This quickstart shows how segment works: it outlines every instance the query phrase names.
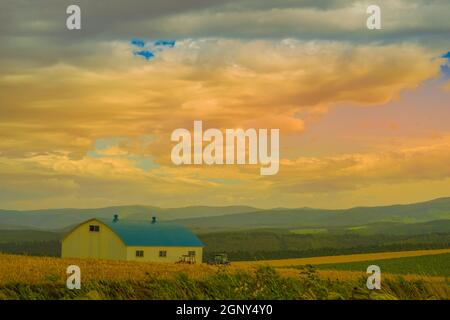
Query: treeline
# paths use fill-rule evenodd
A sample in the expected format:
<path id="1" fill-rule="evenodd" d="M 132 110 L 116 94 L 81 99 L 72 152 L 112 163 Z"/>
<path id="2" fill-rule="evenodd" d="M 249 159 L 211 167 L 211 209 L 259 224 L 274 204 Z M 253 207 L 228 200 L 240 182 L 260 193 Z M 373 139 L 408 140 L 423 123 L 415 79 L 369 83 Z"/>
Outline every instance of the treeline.
<path id="1" fill-rule="evenodd" d="M 419 250 L 444 249 L 449 248 L 449 244 L 432 244 L 428 243 L 418 244 L 400 244 L 372 246 L 358 246 L 346 248 L 322 248 L 302 250 L 255 251 L 253 252 L 245 251 L 227 251 L 228 259 L 232 261 L 270 260 L 313 257 L 338 255 L 357 254 L 365 253 L 388 252 L 398 251 Z M 212 252 L 205 249 L 204 256 L 204 260 L 207 261 L 213 258 L 217 254 L 225 252 Z"/>
<path id="2" fill-rule="evenodd" d="M 47 241 L 27 241 L 0 243 L 0 252 L 3 253 L 18 254 L 38 256 L 52 256 L 57 257 L 61 255 L 61 242 L 54 240 Z"/>
<path id="3" fill-rule="evenodd" d="M 217 253 L 227 253 L 230 261 L 251 260 L 282 259 L 335 255 L 393 251 L 420 250 L 450 248 L 450 233 L 438 233 L 423 235 L 410 236 L 376 235 L 367 236 L 351 234 L 333 235 L 299 235 L 264 232 L 248 232 L 246 233 L 234 233 L 227 236 L 223 233 L 202 236 L 202 240 L 206 245 L 204 252 L 204 259 L 209 260 Z"/>
<path id="4" fill-rule="evenodd" d="M 446 233 L 435 233 L 411 236 L 378 234 L 374 235 L 362 235 L 353 233 L 339 234 L 297 234 L 266 231 L 248 231 L 246 232 L 225 232 L 205 234 L 199 235 L 201 239 L 206 245 L 206 250 L 215 252 L 222 251 L 236 251 L 236 247 L 240 250 L 253 252 L 260 251 L 302 251 L 311 249 L 326 248 L 340 248 L 382 246 L 392 244 L 394 245 L 411 243 L 416 244 L 450 244 L 450 232 Z"/>

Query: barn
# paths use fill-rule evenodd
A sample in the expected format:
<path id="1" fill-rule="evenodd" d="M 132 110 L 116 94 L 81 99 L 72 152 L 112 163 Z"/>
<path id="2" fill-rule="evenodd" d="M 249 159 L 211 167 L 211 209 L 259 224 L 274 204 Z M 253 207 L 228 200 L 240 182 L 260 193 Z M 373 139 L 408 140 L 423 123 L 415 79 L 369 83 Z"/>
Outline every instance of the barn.
<path id="1" fill-rule="evenodd" d="M 178 262 L 201 263 L 202 259 L 203 243 L 188 229 L 181 225 L 170 222 L 158 222 L 155 217 L 146 221 L 119 219 L 118 214 L 111 219 L 94 218 L 80 224 L 71 230 L 62 240 L 62 258 L 83 258 L 106 259 L 174 263 Z"/>

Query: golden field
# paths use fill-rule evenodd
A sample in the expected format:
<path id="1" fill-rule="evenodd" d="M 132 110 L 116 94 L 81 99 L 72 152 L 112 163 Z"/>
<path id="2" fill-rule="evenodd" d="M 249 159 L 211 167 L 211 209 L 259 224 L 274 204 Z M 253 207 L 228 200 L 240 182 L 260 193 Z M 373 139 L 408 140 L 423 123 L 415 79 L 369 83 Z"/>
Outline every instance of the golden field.
<path id="1" fill-rule="evenodd" d="M 229 299 L 238 300 L 269 299 L 340 299 L 450 299 L 450 287 L 448 278 L 413 274 L 400 276 L 383 272 L 382 289 L 375 292 L 366 288 L 367 275 L 363 272 L 330 270 L 316 270 L 309 267 L 299 268 L 298 265 L 316 263 L 333 263 L 337 261 L 357 261 L 390 257 L 408 257 L 429 254 L 448 253 L 450 250 L 419 251 L 324 257 L 275 261 L 247 262 L 232 263 L 229 267 L 212 266 L 204 264 L 197 265 L 165 264 L 139 262 L 81 259 L 68 259 L 0 254 L 0 299 L 36 299 L 40 300 L 81 299 L 214 299 L 220 300 Z M 81 270 L 82 290 L 67 290 L 66 285 L 66 270 L 69 265 L 78 265 Z"/>
<path id="2" fill-rule="evenodd" d="M 101 280 L 132 280 L 137 281 L 146 279 L 150 276 L 155 277 L 169 277 L 177 273 L 182 272 L 193 278 L 199 278 L 216 273 L 220 269 L 232 273 L 242 271 L 253 272 L 259 266 L 265 265 L 278 268 L 278 272 L 283 276 L 296 277 L 300 274 L 297 268 L 288 268 L 295 266 L 364 261 L 450 253 L 450 249 L 441 249 L 439 250 L 426 250 L 362 254 L 318 257 L 293 259 L 234 262 L 228 267 L 220 267 L 203 264 L 197 265 L 175 264 L 166 264 L 122 261 L 83 259 L 66 259 L 50 257 L 38 257 L 4 254 L 0 254 L 0 284 L 15 282 L 34 284 L 50 281 L 63 283 L 67 277 L 66 268 L 70 265 L 78 265 L 81 269 L 82 281 Z M 327 270 L 318 270 L 317 274 L 321 277 L 334 280 L 345 280 L 356 279 L 366 275 L 362 272 Z M 444 277 L 427 277 L 419 275 L 407 275 L 403 278 L 412 280 L 425 278 L 434 281 L 443 281 Z M 385 278 L 391 275 L 384 274 Z"/>

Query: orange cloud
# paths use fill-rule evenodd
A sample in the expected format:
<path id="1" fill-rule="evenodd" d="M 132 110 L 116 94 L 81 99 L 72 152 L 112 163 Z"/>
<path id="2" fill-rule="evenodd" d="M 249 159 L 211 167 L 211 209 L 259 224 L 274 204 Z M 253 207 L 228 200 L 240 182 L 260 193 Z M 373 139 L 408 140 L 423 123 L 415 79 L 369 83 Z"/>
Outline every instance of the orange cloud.
<path id="1" fill-rule="evenodd" d="M 364 108 L 396 99 L 403 90 L 413 89 L 425 80 L 438 75 L 439 64 L 426 49 L 415 45 L 367 45 L 355 46 L 331 42 L 269 41 L 203 40 L 186 40 L 149 62 L 133 57 L 128 46 L 120 43 L 111 43 L 111 55 L 92 57 L 99 65 L 88 68 L 58 64 L 51 67 L 31 69 L 17 67 L 15 73 L 0 75 L 1 124 L 0 129 L 0 175 L 10 205 L 20 207 L 58 205 L 105 205 L 125 203 L 149 203 L 167 205 L 243 203 L 269 206 L 282 200 L 288 205 L 302 205 L 299 201 L 311 196 L 335 191 L 351 192 L 363 185 L 393 182 L 402 183 L 408 179 L 437 179 L 448 174 L 442 167 L 443 162 L 450 160 L 447 151 L 441 147 L 398 151 L 376 154 L 354 154 L 340 157 L 283 159 L 279 175 L 265 180 L 258 175 L 259 167 L 173 167 L 170 161 L 170 133 L 177 128 L 192 128 L 193 120 L 202 120 L 205 127 L 223 128 L 281 128 L 281 134 L 301 134 L 308 119 L 318 117 L 338 103 L 349 102 Z M 96 150 L 96 140 L 122 136 L 125 142 L 100 150 Z M 142 170 L 132 156 L 151 158 L 156 163 L 154 168 Z M 152 136 L 151 141 L 142 141 L 143 136 Z M 40 181 L 45 181 L 39 189 Z"/>
<path id="2" fill-rule="evenodd" d="M 375 46 L 351 46 L 335 43 L 300 42 L 292 40 L 279 42 L 259 41 L 242 42 L 230 40 L 190 41 L 186 40 L 154 61 L 148 62 L 134 58 L 125 44 L 112 44 L 110 58 L 98 57 L 107 60 L 102 66 L 85 69 L 80 67 L 57 64 L 49 68 L 25 69 L 18 74 L 7 74 L 0 77 L 0 98 L 3 106 L 0 112 L 2 121 L 0 146 L 5 154 L 22 154 L 28 152 L 52 152 L 58 150 L 68 151 L 74 156 L 80 157 L 92 148 L 95 140 L 104 137 L 136 137 L 153 134 L 162 137 L 178 127 L 190 127 L 195 119 L 203 120 L 209 127 L 262 127 L 281 128 L 285 132 L 301 132 L 304 128 L 304 121 L 310 115 L 326 112 L 328 108 L 339 102 L 352 102 L 363 106 L 384 103 L 398 96 L 402 90 L 414 88 L 422 82 L 438 73 L 438 65 L 422 47 L 403 45 Z"/>

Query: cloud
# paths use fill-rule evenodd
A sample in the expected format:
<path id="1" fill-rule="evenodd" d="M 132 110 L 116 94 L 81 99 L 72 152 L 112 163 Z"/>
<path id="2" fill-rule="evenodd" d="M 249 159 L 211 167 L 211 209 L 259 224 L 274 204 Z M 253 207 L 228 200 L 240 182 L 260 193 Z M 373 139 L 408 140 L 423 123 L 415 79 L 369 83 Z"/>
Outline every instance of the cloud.
<path id="1" fill-rule="evenodd" d="M 176 167 L 168 165 L 152 169 L 136 167 L 133 159 L 117 157 L 115 153 L 106 153 L 100 158 L 84 157 L 80 159 L 73 159 L 63 152 L 44 155 L 31 155 L 25 158 L 10 158 L 0 157 L 0 186 L 8 198 L 3 199 L 3 203 L 12 206 L 29 207 L 68 206 L 79 206 L 80 200 L 86 206 L 97 206 L 136 203 L 170 206 L 188 205 L 194 203 L 207 205 L 240 203 L 261 206 L 272 206 L 276 205 L 330 207 L 354 205 L 368 202 L 372 204 L 411 201 L 411 193 L 415 200 L 444 195 L 450 184 L 450 171 L 447 165 L 450 160 L 450 135 L 413 142 L 400 148 L 393 148 L 371 153 L 356 153 L 325 157 L 301 157 L 294 159 L 283 159 L 280 173 L 267 179 L 258 176 L 258 166 L 248 168 L 231 166 L 195 167 Z M 391 191 L 396 196 L 391 199 Z"/>
<path id="2" fill-rule="evenodd" d="M 131 0 L 125 6 L 122 1 L 110 0 L 107 5 L 80 0 L 84 28 L 77 33 L 66 30 L 64 23 L 65 3 L 52 0 L 36 2 L 19 0 L 2 3 L 0 13 L 0 182 L 2 207 L 37 207 L 98 206 L 131 203 L 149 203 L 157 205 L 220 204 L 248 204 L 260 206 L 324 206 L 342 206 L 378 200 L 394 202 L 444 193 L 450 186 L 447 142 L 429 141 L 414 146 L 374 151 L 367 139 L 363 143 L 367 149 L 335 155 L 302 157 L 295 140 L 324 115 L 344 104 L 357 108 L 374 108 L 400 98 L 405 91 L 415 89 L 427 80 L 447 72 L 447 64 L 440 68 L 443 60 L 433 59 L 446 50 L 450 21 L 448 1 L 382 1 L 383 30 L 374 33 L 365 29 L 366 1 L 245 1 L 168 0 L 158 1 Z M 279 175 L 266 179 L 259 177 L 259 166 L 231 167 L 174 167 L 169 159 L 171 146 L 170 132 L 178 127 L 191 129 L 193 120 L 203 119 L 205 128 L 280 128 L 282 142 L 289 134 L 292 144 L 282 146 L 283 163 Z"/>
<path id="3" fill-rule="evenodd" d="M 380 42 L 392 43 L 410 40 L 418 41 L 439 47 L 445 43 L 444 37 L 450 30 L 448 2 L 444 1 L 435 1 L 428 3 L 421 1 L 377 1 L 382 9 L 382 17 L 383 29 L 376 32 L 366 29 L 367 7 L 374 3 L 367 1 L 341 1 L 339 5 L 333 1 L 329 5 L 319 2 L 315 4 L 310 1 L 279 1 L 272 4 L 247 1 L 225 5 L 219 5 L 162 16 L 150 22 L 142 21 L 152 35 L 169 34 L 179 38 L 194 37 L 217 37 L 247 39 L 266 39 L 295 38 L 305 40 L 315 39 L 348 41 L 360 43 Z"/>
<path id="4" fill-rule="evenodd" d="M 0 111 L 2 121 L 0 146 L 4 154 L 17 155 L 29 152 L 47 152 L 51 150 L 66 150 L 74 157 L 80 157 L 90 150 L 96 140 L 111 137 L 137 137 L 154 134 L 162 142 L 154 141 L 148 152 L 154 153 L 158 161 L 168 161 L 169 136 L 171 131 L 179 127 L 190 128 L 194 119 L 203 119 L 205 126 L 221 128 L 243 127 L 282 128 L 282 134 L 303 132 L 305 124 L 310 118 L 319 116 L 335 105 L 344 102 L 363 107 L 382 104 L 398 97 L 403 90 L 414 88 L 425 80 L 438 75 L 440 62 L 430 59 L 434 54 L 417 45 L 355 46 L 332 42 L 303 42 L 295 40 L 242 42 L 237 40 L 203 39 L 179 41 L 175 47 L 164 51 L 150 65 L 129 56 L 129 44 L 119 42 L 105 45 L 105 49 L 86 59 L 103 62 L 87 69 L 59 63 L 50 67 L 32 68 L 15 73 L 5 73 L 0 76 L 0 98 L 3 106 Z"/>
<path id="5" fill-rule="evenodd" d="M 337 156 L 321 157 L 301 157 L 294 160 L 284 160 L 281 164 L 284 173 L 274 178 L 279 181 L 278 188 L 285 192 L 301 193 L 322 192 L 336 192 L 348 190 L 355 190 L 360 188 L 378 184 L 396 184 L 406 182 L 428 180 L 442 180 L 450 177 L 450 169 L 445 165 L 450 159 L 450 135 L 418 142 L 418 145 L 406 146 L 400 148 L 383 150 L 375 153 L 355 154 L 346 154 Z"/>
<path id="6" fill-rule="evenodd" d="M 281 40 L 287 38 L 292 38 L 305 41 L 313 40 L 350 42 L 358 44 L 411 42 L 421 44 L 438 52 L 448 49 L 448 35 L 450 31 L 450 13 L 448 0 L 438 0 L 430 1 L 417 0 L 377 1 L 382 9 L 383 29 L 378 32 L 367 30 L 365 23 L 367 6 L 372 3 L 368 1 L 295 1 L 291 0 L 271 1 L 208 1 L 204 0 L 178 1 L 133 0 L 124 5 L 122 1 L 114 0 L 93 2 L 88 0 L 78 1 L 82 11 L 83 29 L 75 33 L 67 30 L 64 21 L 67 3 L 54 0 L 42 0 L 38 2 L 23 0 L 17 0 L 10 3 L 3 3 L 0 12 L 0 69 L 9 68 L 19 61 L 27 65 L 51 65 L 58 62 L 87 67 L 86 57 L 99 50 L 98 42 L 128 41 L 133 38 L 165 39 L 208 38 Z"/>

